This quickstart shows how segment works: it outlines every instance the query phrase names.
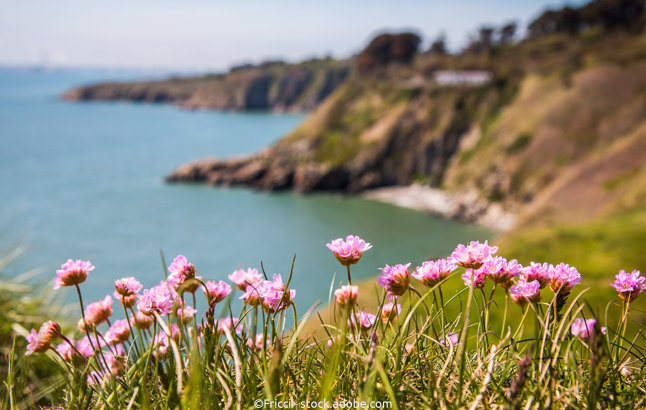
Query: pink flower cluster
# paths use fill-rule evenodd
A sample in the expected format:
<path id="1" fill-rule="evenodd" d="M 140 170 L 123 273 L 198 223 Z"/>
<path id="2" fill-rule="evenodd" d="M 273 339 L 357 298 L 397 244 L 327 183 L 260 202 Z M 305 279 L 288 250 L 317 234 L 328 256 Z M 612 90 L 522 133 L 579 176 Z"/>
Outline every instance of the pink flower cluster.
<path id="1" fill-rule="evenodd" d="M 152 316 L 156 313 L 163 315 L 171 313 L 173 306 L 173 298 L 170 291 L 162 286 L 144 290 L 144 294 L 139 296 L 138 306 L 138 310 L 145 315 Z"/>
<path id="2" fill-rule="evenodd" d="M 342 265 L 347 266 L 358 263 L 362 256 L 363 252 L 369 250 L 372 246 L 357 236 L 349 235 L 344 242 L 342 238 L 336 239 L 326 245 L 334 254 L 337 259 Z"/>
<path id="3" fill-rule="evenodd" d="M 260 289 L 260 296 L 262 300 L 262 304 L 263 308 L 270 313 L 280 312 L 290 306 L 296 294 L 295 290 L 290 290 L 283 282 L 280 274 L 273 274 L 273 281 L 264 281 Z"/>
<path id="4" fill-rule="evenodd" d="M 549 265 L 548 269 L 548 273 L 550 280 L 550 287 L 552 291 L 556 293 L 567 294 L 571 293 L 575 285 L 579 284 L 581 280 L 581 276 L 577 269 L 561 262 L 558 266 Z"/>
<path id="5" fill-rule="evenodd" d="M 173 287 L 175 290 L 179 290 L 182 286 L 186 284 L 184 288 L 186 291 L 193 292 L 199 288 L 199 282 L 194 281 L 196 272 L 194 265 L 188 262 L 186 257 L 183 255 L 178 255 L 174 260 L 172 264 L 168 267 L 168 271 L 170 274 L 167 281 L 169 285 Z"/>
<path id="6" fill-rule="evenodd" d="M 622 270 L 616 275 L 616 280 L 609 285 L 616 289 L 620 297 L 627 303 L 631 302 L 637 298 L 646 288 L 646 284 L 644 282 L 646 277 L 640 277 L 640 271 L 635 270 L 631 273 L 628 273 Z"/>
<path id="7" fill-rule="evenodd" d="M 388 299 L 392 300 L 399 296 L 402 296 L 410 287 L 410 275 L 407 268 L 412 264 L 410 263 L 404 265 L 398 264 L 394 266 L 387 265 L 381 269 L 382 273 L 378 278 L 378 284 L 386 289 L 388 295 Z"/>
<path id="8" fill-rule="evenodd" d="M 417 267 L 416 271 L 411 275 L 416 279 L 422 282 L 426 287 L 431 288 L 446 279 L 458 266 L 451 260 L 442 259 L 437 261 L 429 261 L 423 262 L 421 266 Z"/>
<path id="9" fill-rule="evenodd" d="M 339 307 L 344 308 L 352 308 L 356 304 L 358 296 L 358 286 L 345 285 L 335 291 L 335 300 Z"/>
<path id="10" fill-rule="evenodd" d="M 540 302 L 540 282 L 536 280 L 529 282 L 522 276 L 515 285 L 511 286 L 510 293 L 512 300 L 516 303 L 522 307 L 526 306 L 529 303 L 536 303 Z"/>
<path id="11" fill-rule="evenodd" d="M 350 318 L 348 320 L 348 324 L 353 330 L 356 326 L 357 321 L 361 330 L 368 331 L 372 328 L 376 321 L 376 316 L 372 314 L 363 311 L 359 311 L 354 315 L 350 315 Z"/>
<path id="12" fill-rule="evenodd" d="M 460 266 L 467 268 L 478 269 L 483 265 L 485 261 L 491 258 L 493 254 L 497 252 L 498 247 L 489 246 L 487 241 L 483 244 L 473 240 L 467 247 L 461 244 L 453 251 L 451 258 L 454 263 Z"/>
<path id="13" fill-rule="evenodd" d="M 587 339 L 594 330 L 596 323 L 596 319 L 588 319 L 576 318 L 572 324 L 571 328 L 571 332 L 573 335 L 583 339 Z M 606 334 L 608 328 L 604 327 L 600 328 L 602 334 Z"/>
<path id="14" fill-rule="evenodd" d="M 215 300 L 215 303 L 218 303 L 223 300 L 231 293 L 232 289 L 230 285 L 225 282 L 221 281 L 217 282 L 213 281 L 209 281 L 205 284 L 207 288 L 203 288 L 204 293 L 208 300 L 211 301 Z"/>
<path id="15" fill-rule="evenodd" d="M 107 321 L 113 312 L 112 308 L 113 304 L 113 300 L 110 296 L 106 296 L 103 300 L 92 303 L 87 306 L 85 310 L 85 315 L 86 321 L 90 324 L 94 326 L 98 326 L 103 323 Z"/>
<path id="16" fill-rule="evenodd" d="M 256 286 L 262 283 L 264 278 L 261 274 L 259 274 L 257 269 L 248 268 L 247 271 L 240 269 L 232 273 L 228 277 L 232 282 L 238 286 L 239 290 L 247 291 L 249 286 Z"/>
<path id="17" fill-rule="evenodd" d="M 381 318 L 384 323 L 394 322 L 401 312 L 401 304 L 396 304 L 392 303 L 387 303 L 382 306 L 381 314 Z"/>
<path id="18" fill-rule="evenodd" d="M 96 268 L 88 261 L 85 261 L 68 259 L 68 261 L 61 266 L 61 269 L 56 271 L 57 275 L 53 289 L 57 289 L 63 286 L 74 286 L 84 282 L 87 277 L 89 272 Z"/>
<path id="19" fill-rule="evenodd" d="M 123 319 L 124 320 L 117 320 L 109 329 L 105 335 L 105 340 L 108 344 L 112 344 L 112 345 L 126 342 L 130 338 L 131 334 L 130 327 L 127 320 Z"/>

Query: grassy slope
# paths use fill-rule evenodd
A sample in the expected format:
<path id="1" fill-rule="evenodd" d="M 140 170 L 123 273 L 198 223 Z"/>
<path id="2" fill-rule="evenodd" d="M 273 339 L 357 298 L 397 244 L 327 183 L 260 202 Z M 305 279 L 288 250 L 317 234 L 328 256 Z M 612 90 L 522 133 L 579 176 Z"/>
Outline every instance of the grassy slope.
<path id="1" fill-rule="evenodd" d="M 515 48 L 502 50 L 489 61 L 445 61 L 441 64 L 461 64 L 474 66 L 492 64 L 502 73 L 510 72 L 512 66 L 522 67 L 528 72 L 521 78 L 511 77 L 518 89 L 508 100 L 498 99 L 501 103 L 470 117 L 477 125 L 474 138 L 465 139 L 453 159 L 442 187 L 449 190 L 474 189 L 489 200 L 516 204 L 522 211 L 518 228 L 495 239 L 500 255 L 528 265 L 530 261 L 556 263 L 564 262 L 577 267 L 584 277 L 576 292 L 591 287 L 584 297 L 599 316 L 603 316 L 607 302 L 616 299 L 616 292 L 608 285 L 620 269 L 646 271 L 646 149 L 646 37 L 600 37 L 595 33 L 588 33 L 586 37 L 574 41 L 558 36 L 519 45 Z M 375 314 L 377 304 L 376 279 L 360 284 L 360 306 Z M 330 127 L 318 116 L 319 123 L 309 122 L 289 138 L 322 138 Z M 504 310 L 504 296 L 497 291 L 496 304 L 491 314 L 494 331 L 499 332 Z M 444 287 L 445 301 L 464 288 L 460 278 L 453 276 Z M 425 112 L 431 115 L 450 105 L 444 94 L 435 94 L 434 107 Z M 634 305 L 632 319 L 646 325 L 646 315 L 640 313 L 646 294 Z M 368 129 L 374 125 L 351 121 L 353 110 L 343 111 L 344 123 L 359 124 Z M 518 321 L 522 311 L 509 303 L 508 320 Z M 618 317 L 620 307 L 614 306 L 608 312 L 613 323 Z M 381 108 L 378 118 L 387 118 L 388 113 L 396 112 L 392 105 L 390 109 Z M 550 301 L 552 293 L 547 289 L 542 292 L 544 301 Z M 419 94 L 406 100 L 409 106 L 419 100 Z M 356 130 L 344 136 L 357 138 L 362 133 Z M 494 176 L 500 182 L 494 190 L 490 181 Z M 354 100 L 369 101 L 368 94 Z M 431 62 L 418 62 L 417 69 Z M 455 314 L 460 310 L 457 303 L 454 308 Z M 326 310 L 321 316 L 327 320 Z"/>

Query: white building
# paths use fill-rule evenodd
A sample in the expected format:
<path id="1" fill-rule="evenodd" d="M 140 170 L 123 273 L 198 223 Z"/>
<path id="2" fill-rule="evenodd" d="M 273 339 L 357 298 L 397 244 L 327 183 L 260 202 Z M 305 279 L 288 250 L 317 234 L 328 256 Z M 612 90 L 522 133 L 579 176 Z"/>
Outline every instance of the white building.
<path id="1" fill-rule="evenodd" d="M 458 71 L 454 70 L 438 70 L 433 73 L 433 78 L 439 85 L 479 85 L 488 83 L 495 77 L 491 71 L 481 70 L 462 70 Z"/>

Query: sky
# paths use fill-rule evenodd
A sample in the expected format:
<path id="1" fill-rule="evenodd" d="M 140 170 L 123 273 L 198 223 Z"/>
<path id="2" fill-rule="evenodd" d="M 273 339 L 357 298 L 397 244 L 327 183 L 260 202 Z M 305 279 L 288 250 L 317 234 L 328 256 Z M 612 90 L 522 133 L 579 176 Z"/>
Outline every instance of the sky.
<path id="1" fill-rule="evenodd" d="M 361 50 L 375 34 L 385 31 L 395 32 L 413 29 L 423 36 L 425 47 L 442 32 L 447 36 L 449 48 L 455 50 L 463 46 L 482 24 L 498 25 L 511 21 L 525 25 L 547 8 L 562 6 L 564 1 L 526 0 L 493 0 L 485 1 L 463 0 L 396 0 L 328 0 L 322 1 L 300 0 L 239 0 L 235 1 L 179 0 L 0 0 L 0 65 L 46 65 L 51 67 L 145 69 L 188 71 L 222 71 L 237 64 L 275 59 L 298 61 L 306 58 L 332 56 L 338 58 L 347 57 Z M 569 5 L 582 3 L 570 0 Z"/>

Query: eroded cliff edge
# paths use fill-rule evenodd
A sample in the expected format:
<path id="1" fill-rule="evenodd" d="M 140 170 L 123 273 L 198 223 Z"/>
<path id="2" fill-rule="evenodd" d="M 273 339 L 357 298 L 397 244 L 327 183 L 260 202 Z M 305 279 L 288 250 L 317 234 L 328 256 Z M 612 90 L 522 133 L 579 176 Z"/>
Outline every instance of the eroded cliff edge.
<path id="1" fill-rule="evenodd" d="M 445 194 L 454 204 L 448 214 L 437 207 L 437 213 L 467 221 L 481 222 L 494 212 L 509 222 L 509 215 L 517 215 L 521 224 L 545 224 L 581 221 L 644 203 L 646 156 L 646 69 L 644 36 L 620 35 L 580 38 L 556 35 L 499 48 L 495 53 L 455 56 L 419 55 L 412 65 L 393 64 L 365 75 L 352 76 L 335 90 L 299 128 L 268 149 L 248 157 L 228 159 L 205 159 L 182 165 L 168 176 L 168 182 L 202 182 L 219 186 L 242 185 L 264 190 L 292 189 L 301 192 L 328 190 L 356 193 L 379 188 L 418 185 Z M 495 74 L 490 83 L 475 85 L 442 85 L 433 80 L 435 71 L 444 69 L 485 70 Z M 497 221 L 491 226 L 503 228 Z"/>
<path id="2" fill-rule="evenodd" d="M 242 111 L 251 110 L 308 111 L 313 109 L 342 83 L 350 73 L 350 62 L 330 59 L 314 59 L 295 64 L 289 64 L 282 62 L 269 62 L 258 65 L 246 65 L 233 68 L 228 73 L 153 81 L 140 81 L 113 83 L 105 83 L 80 87 L 67 92 L 61 97 L 70 101 L 128 101 L 154 103 L 173 103 L 181 108 Z"/>

